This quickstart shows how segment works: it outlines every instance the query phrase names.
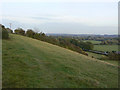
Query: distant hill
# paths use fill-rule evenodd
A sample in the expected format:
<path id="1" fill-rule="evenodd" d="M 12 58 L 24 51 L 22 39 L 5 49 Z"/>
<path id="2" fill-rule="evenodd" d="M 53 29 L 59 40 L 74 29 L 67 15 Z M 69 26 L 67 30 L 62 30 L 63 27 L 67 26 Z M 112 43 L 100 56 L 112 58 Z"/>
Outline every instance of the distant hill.
<path id="1" fill-rule="evenodd" d="M 92 36 L 93 37 L 110 37 L 115 38 L 113 37 L 118 37 L 118 35 L 110 35 L 104 34 L 106 35 L 102 35 L 96 34 L 98 35 L 94 34 L 58 34 L 52 33 L 54 34 L 50 33 L 48 33 L 45 35 L 52 36 L 71 36 L 84 37 Z"/>
<path id="2" fill-rule="evenodd" d="M 3 88 L 88 88 L 92 87 L 103 88 L 109 88 L 113 87 L 114 88 L 118 87 L 118 70 L 117 66 L 112 65 L 112 64 L 95 59 L 89 57 L 70 50 L 54 45 L 24 36 L 12 34 L 10 34 L 10 39 L 8 40 L 3 40 L 2 45 L 2 49 L 3 77 L 2 76 L 3 84 Z"/>

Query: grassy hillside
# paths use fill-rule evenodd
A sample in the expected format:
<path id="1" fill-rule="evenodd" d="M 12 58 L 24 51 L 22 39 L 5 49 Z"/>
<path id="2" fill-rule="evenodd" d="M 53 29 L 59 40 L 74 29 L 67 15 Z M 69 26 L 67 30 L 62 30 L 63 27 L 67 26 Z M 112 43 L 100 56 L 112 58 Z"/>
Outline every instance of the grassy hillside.
<path id="1" fill-rule="evenodd" d="M 103 88 L 112 87 L 117 87 L 118 85 L 118 68 L 115 66 L 111 65 L 108 63 L 101 62 L 100 60 L 94 59 L 66 49 L 44 42 L 40 41 L 30 38 L 18 35 L 10 35 L 10 40 L 3 40 L 2 47 L 3 45 L 3 52 L 2 56 L 3 60 L 3 88 L 7 88 L 7 87 L 11 88 L 16 87 L 16 88 L 20 87 L 39 88 L 74 88 L 80 88 L 99 87 Z"/>

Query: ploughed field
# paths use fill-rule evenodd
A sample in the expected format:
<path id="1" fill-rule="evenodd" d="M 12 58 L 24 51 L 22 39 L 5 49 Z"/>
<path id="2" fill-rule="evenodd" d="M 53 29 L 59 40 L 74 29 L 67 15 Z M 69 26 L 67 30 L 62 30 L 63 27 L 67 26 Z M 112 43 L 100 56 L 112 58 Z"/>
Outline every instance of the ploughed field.
<path id="1" fill-rule="evenodd" d="M 2 75 L 3 83 L 2 81 L 3 88 L 87 88 L 94 87 L 105 88 L 118 87 L 118 67 L 109 63 L 102 62 L 99 60 L 86 56 L 70 50 L 54 45 L 41 41 L 27 37 L 13 34 L 10 34 L 10 39 L 8 40 L 3 40 L 2 43 L 2 59 L 3 67 L 2 65 L 3 73 L 3 77 Z"/>

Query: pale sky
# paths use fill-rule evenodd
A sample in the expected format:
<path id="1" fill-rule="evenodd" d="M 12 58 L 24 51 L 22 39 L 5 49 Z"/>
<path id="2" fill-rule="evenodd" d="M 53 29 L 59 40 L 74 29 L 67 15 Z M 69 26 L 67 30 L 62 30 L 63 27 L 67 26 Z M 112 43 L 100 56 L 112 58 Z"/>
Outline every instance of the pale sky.
<path id="1" fill-rule="evenodd" d="M 3 24 L 7 27 L 9 27 L 9 23 L 12 23 L 12 29 L 14 29 L 20 27 L 26 30 L 26 29 L 31 28 L 36 30 L 37 31 L 41 31 L 47 33 L 58 33 L 77 34 L 117 34 L 118 32 L 118 28 L 117 30 L 118 24 L 118 0 L 2 0 L 2 3 L 0 3 L 0 7 L 2 7 L 2 9 L 0 15 L 0 19 L 2 16 L 2 24 Z"/>
<path id="2" fill-rule="evenodd" d="M 8 2 L 6 3 L 10 2 L 8 3 L 15 2 L 51 2 L 49 3 L 54 2 L 118 2 L 120 0 L 0 0 L 3 2 Z"/>

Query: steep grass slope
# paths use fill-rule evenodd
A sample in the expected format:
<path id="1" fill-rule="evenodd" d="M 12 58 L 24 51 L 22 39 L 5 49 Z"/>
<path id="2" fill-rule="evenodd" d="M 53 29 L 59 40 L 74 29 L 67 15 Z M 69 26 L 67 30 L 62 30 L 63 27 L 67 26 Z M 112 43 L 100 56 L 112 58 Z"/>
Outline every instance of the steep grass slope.
<path id="1" fill-rule="evenodd" d="M 117 87 L 118 85 L 118 70 L 116 66 L 113 66 L 97 60 L 66 49 L 57 46 L 44 42 L 30 38 L 18 35 L 10 35 L 10 40 L 3 40 L 2 47 L 3 45 L 3 52 L 2 56 L 3 60 L 2 59 L 3 65 L 3 88 L 23 88 L 21 87 L 27 88 L 25 87 L 32 88 L 74 88 L 80 88 L 99 87 L 103 88 L 112 87 Z"/>

